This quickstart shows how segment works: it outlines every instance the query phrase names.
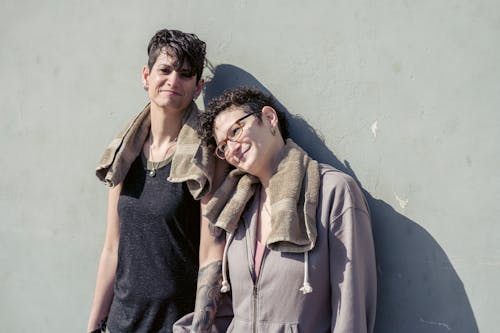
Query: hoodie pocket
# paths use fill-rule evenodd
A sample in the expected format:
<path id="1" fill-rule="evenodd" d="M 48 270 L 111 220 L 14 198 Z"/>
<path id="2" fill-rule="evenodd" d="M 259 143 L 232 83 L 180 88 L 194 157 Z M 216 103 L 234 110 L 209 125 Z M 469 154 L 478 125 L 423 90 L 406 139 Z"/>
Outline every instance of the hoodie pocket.
<path id="1" fill-rule="evenodd" d="M 247 321 L 239 319 L 235 317 L 234 317 L 229 325 L 227 330 L 226 333 L 232 333 L 247 332 L 251 332 L 251 323 Z"/>
<path id="2" fill-rule="evenodd" d="M 276 333 L 299 333 L 299 328 L 298 323 L 277 323 L 265 322 L 262 322 L 258 323 L 258 328 L 257 332 Z"/>
<path id="3" fill-rule="evenodd" d="M 299 333 L 299 324 L 297 323 L 275 323 L 265 322 L 261 322 L 257 324 L 257 332 L 261 333 Z"/>
<path id="4" fill-rule="evenodd" d="M 257 322 L 257 333 L 299 333 L 299 327 L 298 323 L 287 323 L 265 322 Z M 252 322 L 240 319 L 235 317 L 231 322 L 226 332 L 227 333 L 243 333 L 252 332 Z"/>

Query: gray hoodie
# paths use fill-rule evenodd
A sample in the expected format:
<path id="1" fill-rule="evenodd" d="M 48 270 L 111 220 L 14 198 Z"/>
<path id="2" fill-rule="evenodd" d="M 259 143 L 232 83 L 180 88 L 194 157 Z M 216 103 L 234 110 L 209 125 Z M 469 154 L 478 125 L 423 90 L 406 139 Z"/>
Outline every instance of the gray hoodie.
<path id="1" fill-rule="evenodd" d="M 376 293 L 377 289 L 374 248 L 369 210 L 365 199 L 360 189 L 352 178 L 328 165 L 320 164 L 321 182 L 317 215 L 317 238 L 315 246 L 311 251 L 304 253 L 291 253 L 279 252 L 266 249 L 258 277 L 254 276 L 254 258 L 258 200 L 254 199 L 250 201 L 235 232 L 228 240 L 227 258 L 234 316 L 226 332 L 246 333 L 251 332 L 275 333 L 282 332 L 299 332 L 310 333 L 333 332 L 358 333 L 373 332 L 376 312 Z M 313 290 L 309 293 L 302 292 L 305 285 L 310 285 Z M 181 325 L 188 322 L 186 317 L 177 322 Z M 212 331 L 224 331 L 219 328 Z"/>

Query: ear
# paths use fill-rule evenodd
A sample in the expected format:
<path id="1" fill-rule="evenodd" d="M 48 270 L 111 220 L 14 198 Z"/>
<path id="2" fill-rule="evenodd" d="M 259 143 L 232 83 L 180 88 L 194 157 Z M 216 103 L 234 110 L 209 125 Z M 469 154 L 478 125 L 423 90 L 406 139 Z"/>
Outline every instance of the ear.
<path id="1" fill-rule="evenodd" d="M 278 118 L 277 113 L 275 109 L 269 106 L 264 106 L 262 109 L 263 120 L 264 118 L 271 126 L 272 127 L 277 127 L 278 123 Z"/>
<path id="2" fill-rule="evenodd" d="M 205 84 L 204 80 L 200 78 L 199 82 L 196 85 L 195 89 L 193 93 L 193 100 L 196 100 L 199 96 L 201 93 L 203 89 Z"/>
<path id="3" fill-rule="evenodd" d="M 148 66 L 143 66 L 141 78 L 142 79 L 142 83 L 143 85 L 145 90 L 147 91 L 149 86 L 149 76 L 150 74 Z"/>

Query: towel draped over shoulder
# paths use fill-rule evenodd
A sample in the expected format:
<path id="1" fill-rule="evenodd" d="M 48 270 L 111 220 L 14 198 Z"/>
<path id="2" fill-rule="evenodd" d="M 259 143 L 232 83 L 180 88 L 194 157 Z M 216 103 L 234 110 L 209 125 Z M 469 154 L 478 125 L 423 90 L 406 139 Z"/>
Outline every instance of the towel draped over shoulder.
<path id="1" fill-rule="evenodd" d="M 177 141 L 176 149 L 173 156 L 171 170 L 168 180 L 172 182 L 186 182 L 189 190 L 195 199 L 199 199 L 210 190 L 214 168 L 214 158 L 207 148 L 200 145 L 200 140 L 197 135 L 196 128 L 199 111 L 196 104 L 192 101 L 183 119 L 183 123 Z M 113 187 L 122 182 L 127 174 L 132 163 L 141 152 L 149 133 L 151 124 L 150 111 L 150 103 L 140 113 L 133 117 L 111 142 L 104 152 L 96 169 L 96 176 L 108 186 Z"/>
<path id="2" fill-rule="evenodd" d="M 267 241 L 267 246 L 272 250 L 286 252 L 305 252 L 314 248 L 317 235 L 315 215 L 318 202 L 320 180 L 318 162 L 312 159 L 292 140 L 288 139 L 279 159 L 276 171 L 270 180 L 271 223 L 272 229 Z M 187 111 L 178 137 L 176 149 L 172 161 L 172 167 L 168 180 L 172 182 L 186 182 L 189 190 L 195 199 L 199 199 L 210 191 L 215 165 L 214 156 L 201 142 L 196 132 L 196 128 L 199 110 L 193 101 Z M 123 181 L 131 165 L 141 152 L 149 133 L 151 124 L 149 103 L 141 112 L 132 118 L 105 150 L 96 169 L 96 176 L 109 187 L 113 187 Z M 216 226 L 230 233 L 234 232 L 246 205 L 259 185 L 259 180 L 255 177 L 235 168 L 228 175 L 220 187 L 216 190 L 203 213 Z"/>

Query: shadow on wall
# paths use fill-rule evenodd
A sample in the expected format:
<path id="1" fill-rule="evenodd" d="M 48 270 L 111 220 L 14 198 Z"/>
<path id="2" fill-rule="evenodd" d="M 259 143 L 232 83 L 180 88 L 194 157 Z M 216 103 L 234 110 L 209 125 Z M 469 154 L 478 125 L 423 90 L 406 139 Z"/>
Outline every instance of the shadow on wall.
<path id="1" fill-rule="evenodd" d="M 475 333 L 479 331 L 463 285 L 446 254 L 432 236 L 415 222 L 400 214 L 384 201 L 375 198 L 363 189 L 371 209 L 377 261 L 378 287 L 377 315 L 375 333 L 421 333 L 454 332 Z M 354 170 L 347 161 L 340 162 L 325 144 L 323 140 L 307 122 L 299 116 L 292 114 L 277 100 L 278 107 L 285 112 L 289 121 L 291 137 L 315 159 L 331 165 L 355 178 L 361 186 Z M 249 73 L 235 66 L 226 64 L 219 65 L 215 68 L 208 64 L 211 75 L 206 85 L 204 99 L 206 106 L 210 99 L 219 95 L 227 88 L 244 85 L 258 88 L 267 93 L 273 94 Z"/>

